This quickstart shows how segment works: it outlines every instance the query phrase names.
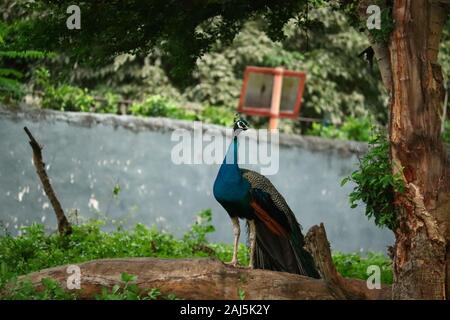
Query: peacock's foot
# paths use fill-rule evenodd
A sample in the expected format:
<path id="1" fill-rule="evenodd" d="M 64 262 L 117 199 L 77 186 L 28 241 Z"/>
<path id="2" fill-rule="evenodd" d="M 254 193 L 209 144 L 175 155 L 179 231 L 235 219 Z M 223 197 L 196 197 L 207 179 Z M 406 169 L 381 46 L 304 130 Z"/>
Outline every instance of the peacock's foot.
<path id="1" fill-rule="evenodd" d="M 234 260 L 232 260 L 229 262 L 225 262 L 226 265 L 229 265 L 234 267 L 238 267 L 239 265 L 238 266 L 238 261 L 233 259 Z"/>

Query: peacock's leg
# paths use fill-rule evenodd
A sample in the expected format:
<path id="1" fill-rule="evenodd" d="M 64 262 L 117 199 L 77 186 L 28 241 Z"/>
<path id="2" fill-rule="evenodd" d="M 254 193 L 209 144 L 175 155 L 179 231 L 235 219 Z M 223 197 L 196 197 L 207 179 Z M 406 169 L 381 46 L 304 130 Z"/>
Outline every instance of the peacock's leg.
<path id="1" fill-rule="evenodd" d="M 232 260 L 229 263 L 230 265 L 237 266 L 238 262 L 237 256 L 238 252 L 239 239 L 240 235 L 240 229 L 239 218 L 237 217 L 233 217 L 232 219 L 231 217 L 233 227 L 234 239 L 234 247 Z"/>
<path id="2" fill-rule="evenodd" d="M 254 220 L 250 220 L 248 221 L 249 225 L 249 234 L 250 254 L 250 261 L 249 266 L 250 268 L 254 268 L 254 257 L 256 245 L 256 227 L 255 222 Z"/>

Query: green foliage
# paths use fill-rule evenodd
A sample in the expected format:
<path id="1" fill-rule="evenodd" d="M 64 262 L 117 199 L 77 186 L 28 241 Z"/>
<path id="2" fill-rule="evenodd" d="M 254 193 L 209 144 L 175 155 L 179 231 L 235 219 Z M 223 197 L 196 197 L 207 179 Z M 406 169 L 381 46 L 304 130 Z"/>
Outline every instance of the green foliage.
<path id="1" fill-rule="evenodd" d="M 121 100 L 121 96 L 117 94 L 110 92 L 106 92 L 103 96 L 101 100 L 96 100 L 94 105 L 95 111 L 95 112 L 100 113 L 109 113 L 118 114 L 119 112 L 119 101 Z"/>
<path id="2" fill-rule="evenodd" d="M 383 8 L 381 11 L 381 28 L 379 29 L 374 28 L 374 29 L 369 30 L 369 32 L 371 36 L 374 41 L 380 43 L 387 42 L 389 39 L 391 33 L 393 32 L 394 28 L 394 21 L 392 17 L 392 8 Z"/>
<path id="3" fill-rule="evenodd" d="M 447 149 L 450 149 L 450 123 L 449 121 L 445 121 L 444 130 L 442 137 L 444 141 L 444 142 L 447 146 Z"/>
<path id="4" fill-rule="evenodd" d="M 239 300 L 245 300 L 245 292 L 242 288 L 238 288 L 238 294 Z"/>
<path id="5" fill-rule="evenodd" d="M 56 280 L 49 278 L 45 278 L 41 280 L 42 290 L 37 290 L 29 280 L 18 281 L 17 279 L 12 279 L 4 294 L 3 299 L 5 298 L 9 300 L 71 300 L 76 299 L 75 295 L 65 291 Z"/>
<path id="6" fill-rule="evenodd" d="M 156 288 L 151 288 L 153 289 L 149 290 L 148 295 L 149 300 L 157 300 L 161 295 L 161 294 L 160 290 Z"/>
<path id="7" fill-rule="evenodd" d="M 443 32 L 440 45 L 440 52 L 438 57 L 438 61 L 439 63 L 442 67 L 444 75 L 446 75 L 447 79 L 447 90 L 450 90 L 450 86 L 449 82 L 450 76 L 450 19 L 447 19 L 447 22 L 443 30 Z M 449 104 L 450 106 L 450 101 Z"/>
<path id="8" fill-rule="evenodd" d="M 405 188 L 400 172 L 396 172 L 395 176 L 392 172 L 391 162 L 389 158 L 389 144 L 384 135 L 380 134 L 376 134 L 369 143 L 369 150 L 365 156 L 359 161 L 359 169 L 355 171 L 349 176 L 342 180 L 341 185 L 348 183 L 350 181 L 356 184 L 349 196 L 350 203 L 352 208 L 357 207 L 359 200 L 366 204 L 365 214 L 369 219 L 373 218 L 376 225 L 380 227 L 387 227 L 393 231 L 396 227 L 397 223 L 396 216 L 396 209 L 394 203 L 394 192 L 403 193 Z"/>
<path id="9" fill-rule="evenodd" d="M 233 124 L 234 120 L 234 115 L 233 111 L 228 108 L 224 107 L 219 107 L 205 106 L 202 110 L 198 117 L 199 120 L 209 123 L 216 124 L 229 127 Z"/>
<path id="10" fill-rule="evenodd" d="M 35 81 L 37 86 L 41 88 L 43 92 L 41 104 L 42 108 L 59 110 L 62 111 L 78 111 L 87 112 L 92 110 L 95 102 L 93 97 L 89 95 L 87 89 L 83 89 L 69 85 L 54 86 L 50 80 L 50 73 L 47 69 L 41 68 L 36 69 L 34 74 L 36 79 Z"/>
<path id="11" fill-rule="evenodd" d="M 41 282 L 42 289 L 39 289 L 32 284 L 29 280 L 18 281 L 14 279 L 9 282 L 2 297 L 3 299 L 14 300 L 76 300 L 77 296 L 76 293 L 69 293 L 63 289 L 59 283 L 55 280 L 50 278 L 44 278 Z M 122 273 L 121 276 L 122 285 L 115 285 L 110 290 L 105 287 L 102 288 L 101 293 L 95 296 L 95 300 L 151 300 L 164 299 L 171 300 L 178 299 L 174 294 L 162 295 L 159 289 L 155 288 L 150 289 L 148 292 L 143 292 L 135 283 L 138 277 L 126 273 Z"/>
<path id="12" fill-rule="evenodd" d="M 62 85 L 55 88 L 49 88 L 46 92 L 42 101 L 42 108 L 54 109 L 62 111 L 76 111 L 87 112 L 91 110 L 95 102 L 93 97 L 88 93 L 87 89 L 83 89 L 76 87 L 68 85 Z"/>
<path id="13" fill-rule="evenodd" d="M 16 50 L 12 49 L 10 43 L 8 43 L 8 35 L 11 31 L 9 26 L 0 21 L 0 100 L 8 99 L 7 100 L 20 98 L 24 93 L 24 89 L 23 84 L 25 75 L 23 70 L 11 66 L 17 64 L 21 61 L 25 61 L 42 59 L 49 55 L 41 51 L 31 50 Z"/>
<path id="14" fill-rule="evenodd" d="M 362 29 L 360 18 L 358 12 L 358 8 L 359 0 L 338 0 L 331 2 L 334 9 L 337 10 L 341 11 L 346 17 L 350 25 L 354 28 L 358 30 Z"/>
<path id="15" fill-rule="evenodd" d="M 212 256 L 227 262 L 231 260 L 233 248 L 231 244 L 207 243 L 207 235 L 215 230 L 211 223 L 211 211 L 207 210 L 199 213 L 196 221 L 191 228 L 182 238 L 178 239 L 167 233 L 158 231 L 155 227 L 149 228 L 139 223 L 132 230 L 126 231 L 119 228 L 115 231 L 108 233 L 101 230 L 103 222 L 95 220 L 85 224 L 73 226 L 73 233 L 64 239 L 55 233 L 46 233 L 43 225 L 35 224 L 21 229 L 21 235 L 14 237 L 8 234 L 0 236 L 0 289 L 9 288 L 2 298 L 13 299 L 76 299 L 75 295 L 65 293 L 53 280 L 45 280 L 42 284 L 43 290 L 37 291 L 30 282 L 17 280 L 18 276 L 46 268 L 62 265 L 79 263 L 90 260 L 106 258 L 139 257 L 182 258 Z M 105 300 L 118 299 L 142 299 L 146 300 L 163 299 L 179 299 L 173 295 L 163 295 L 156 287 L 147 292 L 140 292 L 135 284 L 137 277 L 124 273 L 120 276 L 123 284 L 109 290 L 105 288 L 96 298 Z M 364 278 L 364 267 L 360 266 L 354 255 L 346 255 L 339 253 L 333 257 L 339 261 L 347 256 L 354 264 L 337 263 L 337 268 L 344 276 Z M 248 249 L 244 244 L 239 244 L 238 259 L 242 265 L 249 265 Z M 378 259 L 386 265 L 384 272 L 389 273 L 388 260 L 379 255 Z M 245 292 L 241 290 L 237 292 L 240 298 L 245 298 Z M 372 265 L 379 263 L 371 261 Z"/>
<path id="16" fill-rule="evenodd" d="M 174 102 L 167 98 L 159 95 L 157 95 L 148 97 L 143 103 L 134 103 L 131 107 L 131 114 L 141 116 L 162 117 L 166 117 L 178 119 L 191 120 L 195 120 L 196 118 L 195 112 L 184 109 L 177 106 Z"/>
<path id="17" fill-rule="evenodd" d="M 155 300 L 161 297 L 160 289 L 153 288 L 144 294 L 138 287 L 135 283 L 137 280 L 137 276 L 132 275 L 125 273 L 121 273 L 121 280 L 123 283 L 123 285 L 114 285 L 112 289 L 102 288 L 101 294 L 97 295 L 96 298 L 98 300 Z"/>
<path id="18" fill-rule="evenodd" d="M 374 115 L 374 121 L 385 123 L 387 118 L 387 99 L 376 69 L 371 71 L 366 61 L 356 55 L 369 45 L 365 36 L 350 28 L 343 14 L 339 11 L 332 11 L 325 6 L 316 9 L 310 4 L 308 37 L 294 18 L 284 25 L 285 40 L 273 41 L 266 33 L 267 21 L 256 16 L 245 23 L 232 42 L 218 40 L 197 60 L 195 70 L 183 76 L 189 81 L 182 86 L 171 77 L 170 73 L 173 69 L 173 65 L 167 62 L 164 52 L 157 48 L 148 52 L 135 52 L 119 55 L 110 63 L 104 66 L 98 65 L 92 67 L 78 63 L 70 62 L 64 55 L 60 59 L 59 68 L 65 70 L 66 74 L 65 80 L 72 84 L 98 92 L 113 92 L 132 100 L 145 101 L 153 96 L 159 96 L 181 106 L 191 103 L 197 103 L 207 107 L 205 117 L 214 117 L 213 123 L 221 123 L 220 116 L 215 114 L 224 111 L 232 116 L 233 112 L 229 111 L 236 108 L 241 89 L 243 72 L 248 65 L 273 67 L 282 66 L 289 69 L 307 72 L 307 81 L 302 106 L 301 115 L 308 117 L 323 118 L 327 121 L 336 124 L 342 123 L 347 116 L 364 117 L 370 114 Z M 297 121 L 282 120 L 281 124 L 286 132 L 300 133 L 305 131 Z M 172 108 L 163 108 L 162 113 L 170 114 L 174 112 L 176 118 L 192 118 L 192 113 L 184 111 L 178 112 Z M 139 102 L 138 112 L 159 113 L 150 106 L 143 107 Z M 251 120 L 253 128 L 257 126 L 259 120 Z M 151 101 L 150 105 L 159 103 Z"/>
<path id="19" fill-rule="evenodd" d="M 121 188 L 119 184 L 117 182 L 114 186 L 113 190 L 112 194 L 113 192 L 113 197 L 116 198 L 118 198 L 119 194 L 120 194 Z"/>
<path id="20" fill-rule="evenodd" d="M 46 234 L 43 225 L 37 224 L 22 228 L 22 235 L 15 237 L 6 234 L 0 238 L 0 289 L 8 282 L 14 280 L 17 276 L 50 267 L 81 262 L 96 259 L 126 257 L 151 257 L 174 258 L 214 256 L 224 261 L 230 261 L 232 254 L 232 246 L 227 244 L 207 244 L 207 235 L 215 230 L 211 223 L 211 210 L 201 211 L 192 227 L 180 240 L 169 234 L 160 232 L 154 227 L 148 228 L 141 224 L 137 224 L 133 230 L 127 231 L 119 229 L 111 233 L 101 232 L 101 227 L 105 222 L 94 220 L 81 226 L 73 225 L 73 234 L 63 239 L 57 234 Z M 122 278 L 125 286 L 109 290 L 105 289 L 97 299 L 134 299 L 138 296 L 142 299 L 154 299 L 158 298 L 171 299 L 178 299 L 175 295 L 160 296 L 159 291 L 151 290 L 147 295 L 139 292 L 132 282 L 137 280 L 132 276 L 123 273 Z M 15 290 L 11 293 L 12 297 L 23 298 L 32 296 L 36 293 L 27 283 L 14 286 Z M 246 245 L 240 244 L 239 260 L 243 264 L 248 264 L 248 255 Z M 55 298 L 59 292 L 56 287 L 52 286 Z"/>
<path id="21" fill-rule="evenodd" d="M 371 123 L 370 118 L 362 117 L 361 118 L 347 117 L 344 121 L 342 125 L 338 127 L 333 125 L 327 125 L 320 123 L 313 123 L 311 129 L 308 130 L 306 134 L 315 136 L 319 136 L 334 139 L 350 140 L 359 141 L 363 141 L 367 142 L 370 140 L 371 132 Z"/>
<path id="22" fill-rule="evenodd" d="M 325 118 L 329 122 L 338 124 L 348 116 L 360 117 L 373 114 L 376 121 L 386 121 L 386 98 L 375 69 L 371 71 L 365 61 L 357 57 L 357 53 L 367 47 L 367 40 L 360 34 L 349 27 L 341 13 L 324 8 L 310 10 L 309 17 L 311 24 L 307 35 L 294 21 L 289 21 L 284 27 L 286 38 L 280 42 L 273 42 L 264 31 L 264 23 L 256 19 L 245 24 L 242 30 L 230 45 L 218 44 L 197 63 L 197 68 L 192 75 L 194 79 L 193 84 L 184 88 L 184 97 L 188 100 L 206 104 L 234 107 L 237 103 L 241 89 L 243 71 L 247 65 L 274 67 L 280 66 L 293 70 L 306 71 L 307 79 L 303 100 L 301 114 L 307 117 Z M 299 123 L 292 123 L 289 131 L 298 133 L 300 129 Z"/>
<path id="23" fill-rule="evenodd" d="M 234 114 L 230 109 L 223 107 L 217 107 L 207 106 L 198 111 L 188 110 L 180 106 L 174 100 L 158 95 L 148 97 L 143 103 L 134 103 L 130 109 L 132 114 L 138 116 L 165 117 L 184 120 L 193 120 L 220 125 L 229 126 L 233 123 Z"/>
<path id="24" fill-rule="evenodd" d="M 42 68 L 37 68 L 34 73 L 34 86 L 42 91 L 41 101 L 41 107 L 63 111 L 93 112 L 104 113 L 119 113 L 120 95 L 110 92 L 104 92 L 102 97 L 95 96 L 93 92 L 85 88 L 84 89 L 70 85 L 55 85 L 51 82 L 49 70 Z M 233 122 L 234 114 L 229 108 L 207 106 L 198 110 L 191 110 L 184 108 L 176 101 L 165 96 L 159 95 L 150 95 L 142 102 L 135 102 L 130 106 L 129 111 L 132 115 L 150 117 L 165 117 L 184 120 L 196 120 L 216 124 L 230 126 Z"/>
<path id="25" fill-rule="evenodd" d="M 368 276 L 367 272 L 367 268 L 372 265 L 379 266 L 381 271 L 381 283 L 392 284 L 393 279 L 392 270 L 392 262 L 387 257 L 382 254 L 369 252 L 366 257 L 361 257 L 360 255 L 353 253 L 347 254 L 349 253 L 333 252 L 333 261 L 340 274 L 347 278 L 353 278 L 367 280 Z"/>
<path id="26" fill-rule="evenodd" d="M 22 235 L 15 237 L 6 234 L 0 238 L 0 288 L 8 280 L 17 275 L 24 274 L 54 266 L 86 261 L 94 259 L 120 257 L 165 257 L 170 258 L 193 257 L 203 257 L 212 255 L 224 260 L 231 260 L 232 247 L 228 245 L 214 244 L 208 245 L 206 240 L 207 234 L 213 232 L 214 228 L 211 224 L 211 211 L 207 210 L 200 213 L 192 228 L 184 235 L 182 239 L 178 239 L 169 234 L 158 231 L 155 227 L 149 228 L 139 223 L 132 230 L 126 231 L 120 228 L 114 232 L 108 234 L 100 229 L 105 223 L 96 219 L 86 224 L 73 226 L 73 234 L 66 238 L 62 238 L 57 234 L 46 234 L 43 225 L 33 224 L 21 230 Z M 240 256 L 241 263 L 248 263 L 247 252 L 244 245 L 240 245 Z"/>
<path id="27" fill-rule="evenodd" d="M 55 85 L 51 82 L 51 78 L 49 70 L 42 68 L 37 68 L 34 72 L 34 85 L 42 91 L 41 104 L 42 108 L 58 110 L 62 111 L 85 112 L 112 113 L 118 113 L 118 102 L 120 97 L 117 95 L 109 92 L 105 94 L 103 98 L 97 100 L 94 96 L 88 89 L 65 84 L 59 85 Z"/>
<path id="28" fill-rule="evenodd" d="M 194 66 L 197 59 L 219 41 L 225 44 L 230 43 L 246 21 L 255 16 L 261 17 L 267 24 L 266 32 L 275 40 L 280 40 L 283 36 L 283 26 L 289 19 L 297 17 L 298 13 L 307 11 L 307 5 L 317 3 L 309 0 L 286 0 L 282 3 L 276 2 L 231 0 L 225 5 L 217 1 L 202 1 L 187 5 L 182 1 L 141 1 L 127 7 L 125 15 L 123 10 L 117 10 L 116 2 L 83 2 L 80 6 L 83 17 L 82 32 L 69 30 L 65 27 L 67 16 L 66 10 L 72 1 L 42 1 L 29 2 L 25 7 L 29 18 L 16 28 L 17 33 L 23 35 L 23 45 L 50 48 L 67 53 L 79 60 L 85 60 L 92 64 L 103 63 L 118 53 L 141 52 L 148 52 L 156 48 L 161 51 L 172 75 L 177 75 L 180 81 L 189 82 L 185 77 Z M 152 12 L 152 19 L 148 19 L 148 12 Z"/>
<path id="29" fill-rule="evenodd" d="M 210 209 L 198 213 L 200 214 L 197 217 L 197 221 L 193 224 L 191 228 L 183 237 L 183 241 L 188 245 L 194 247 L 199 245 L 203 245 L 207 243 L 207 235 L 215 231 L 215 227 L 211 224 L 212 218 L 212 213 Z"/>

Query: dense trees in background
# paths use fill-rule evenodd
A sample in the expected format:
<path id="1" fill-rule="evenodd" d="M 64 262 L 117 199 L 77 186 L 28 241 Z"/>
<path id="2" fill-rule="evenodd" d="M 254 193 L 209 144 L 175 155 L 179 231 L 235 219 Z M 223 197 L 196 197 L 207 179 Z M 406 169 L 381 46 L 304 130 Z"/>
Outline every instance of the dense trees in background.
<path id="1" fill-rule="evenodd" d="M 232 107 L 238 94 L 239 82 L 244 66 L 249 64 L 275 66 L 304 70 L 310 75 L 305 98 L 304 115 L 316 116 L 338 122 L 346 115 L 362 116 L 371 113 L 379 122 L 389 124 L 389 149 L 392 174 L 403 181 L 404 188 L 394 191 L 395 223 L 391 223 L 396 239 L 394 251 L 394 298 L 421 298 L 444 299 L 449 297 L 450 275 L 450 182 L 447 152 L 443 143 L 441 128 L 446 116 L 444 101 L 446 80 L 444 71 L 449 70 L 448 18 L 449 0 L 339 0 L 333 1 L 313 0 L 273 2 L 269 1 L 136 1 L 82 2 L 82 29 L 70 30 L 65 27 L 67 16 L 66 10 L 71 1 L 8 2 L 22 4 L 7 10 L 18 19 L 7 27 L 13 30 L 1 44 L 0 50 L 50 50 L 59 53 L 65 64 L 54 62 L 57 79 L 101 90 L 111 87 L 126 97 L 139 97 L 142 93 L 139 87 L 149 94 L 165 92 L 177 99 Z M 382 8 L 382 29 L 368 31 L 365 26 L 368 6 L 375 3 Z M 373 71 L 357 55 L 371 45 L 377 63 Z M 357 30 L 350 30 L 343 17 Z M 439 49 L 444 53 L 439 61 Z M 126 85 L 135 82 L 137 87 Z M 382 80 L 383 90 L 377 78 Z"/>
<path id="2" fill-rule="evenodd" d="M 231 110 L 235 108 L 240 90 L 243 71 L 247 65 L 270 66 L 279 66 L 308 72 L 308 79 L 302 111 L 302 116 L 322 119 L 325 124 L 342 124 L 348 116 L 370 118 L 373 123 L 387 124 L 387 96 L 382 84 L 376 62 L 372 66 L 361 56 L 357 56 L 370 45 L 368 39 L 351 25 L 344 10 L 336 10 L 336 6 L 315 6 L 310 3 L 306 26 L 298 28 L 299 22 L 293 19 L 283 26 L 284 38 L 274 42 L 267 34 L 268 21 L 255 14 L 250 21 L 245 21 L 234 39 L 216 40 L 211 42 L 211 49 L 195 62 L 196 68 L 181 77 L 187 81 L 180 81 L 174 74 L 174 70 L 163 48 L 156 47 L 144 52 L 123 53 L 93 65 L 71 54 L 78 47 L 68 46 L 69 50 L 57 49 L 59 54 L 38 64 L 49 69 L 49 82 L 56 85 L 60 83 L 81 88 L 61 88 L 61 94 L 89 103 L 89 97 L 79 97 L 85 88 L 89 89 L 91 96 L 100 96 L 112 103 L 120 99 L 143 100 L 152 95 L 161 95 L 182 105 L 194 103 L 204 106 L 222 106 Z M 11 28 L 19 17 L 28 17 L 24 0 L 9 0 L 1 4 L 4 19 Z M 25 68 L 25 80 L 30 80 L 26 92 L 42 89 L 37 82 L 35 68 Z M 300 128 L 300 122 L 287 120 L 282 122 L 282 131 L 305 132 L 305 124 Z M 446 27 L 441 50 L 450 51 L 450 27 Z M 342 136 L 340 132 L 329 132 L 318 125 L 318 130 L 308 132 L 334 137 Z M 17 48 L 24 40 L 18 36 L 7 39 L 11 48 Z M 444 70 L 450 70 L 450 59 L 447 54 L 441 54 Z M 97 109 L 113 112 L 119 108 L 101 108 Z M 193 68 L 185 61 L 181 61 L 188 65 L 187 70 Z M 85 22 L 83 10 L 83 28 Z M 65 20 L 61 29 L 65 29 Z"/>
<path id="3" fill-rule="evenodd" d="M 339 123 L 347 116 L 367 116 L 371 111 L 381 120 L 386 120 L 386 96 L 382 94 L 381 84 L 378 80 L 379 75 L 369 69 L 368 63 L 356 55 L 367 46 L 367 40 L 347 25 L 344 17 L 340 12 L 324 9 L 319 9 L 310 13 L 310 18 L 323 20 L 313 25 L 307 35 L 292 22 L 285 26 L 285 31 L 288 36 L 282 42 L 274 42 L 264 32 L 264 22 L 257 19 L 246 24 L 230 45 L 223 45 L 219 40 L 207 54 L 197 61 L 197 68 L 189 75 L 192 79 L 189 85 L 180 87 L 170 79 L 170 70 L 165 64 L 160 52 L 156 52 L 143 57 L 129 54 L 121 55 L 111 64 L 99 69 L 78 67 L 71 75 L 72 81 L 82 86 L 105 87 L 109 90 L 114 89 L 129 98 L 139 98 L 151 94 L 162 94 L 178 100 L 194 102 L 206 105 L 235 107 L 239 96 L 243 71 L 247 65 L 268 66 L 282 66 L 295 70 L 305 70 L 308 74 L 308 79 L 302 113 L 303 116 L 322 118 L 334 123 Z"/>
<path id="4" fill-rule="evenodd" d="M 111 62 L 93 66 L 70 55 L 70 51 L 64 52 L 42 64 L 49 69 L 51 83 L 63 83 L 93 90 L 93 95 L 116 94 L 123 99 L 142 100 L 151 95 L 162 95 L 183 104 L 187 102 L 207 106 L 221 106 L 231 109 L 235 109 L 240 91 L 243 71 L 247 65 L 268 66 L 283 66 L 290 69 L 307 71 L 308 79 L 302 111 L 302 116 L 322 119 L 328 123 L 340 124 L 347 116 L 366 117 L 372 114 L 375 119 L 385 124 L 387 120 L 387 98 L 380 82 L 376 66 L 371 71 L 369 63 L 357 55 L 366 48 L 368 43 L 364 36 L 349 26 L 343 13 L 329 8 L 310 8 L 308 30 L 299 27 L 293 19 L 282 28 L 287 37 L 278 41 L 272 40 L 265 32 L 269 23 L 256 14 L 250 21 L 244 22 L 240 31 L 232 41 L 216 40 L 211 43 L 211 49 L 197 60 L 195 70 L 182 75 L 190 81 L 180 81 L 173 73 L 173 67 L 167 60 L 162 48 L 155 48 L 151 52 L 137 53 L 124 53 L 112 58 Z M 20 10 L 16 8 L 21 1 L 8 1 L 1 6 L 11 8 L 3 14 L 20 16 Z M 287 120 L 282 123 L 284 130 L 298 132 L 300 123 Z M 39 88 L 32 80 L 28 89 Z M 84 28 L 85 18 L 82 10 Z M 21 39 L 14 39 L 17 43 Z"/>

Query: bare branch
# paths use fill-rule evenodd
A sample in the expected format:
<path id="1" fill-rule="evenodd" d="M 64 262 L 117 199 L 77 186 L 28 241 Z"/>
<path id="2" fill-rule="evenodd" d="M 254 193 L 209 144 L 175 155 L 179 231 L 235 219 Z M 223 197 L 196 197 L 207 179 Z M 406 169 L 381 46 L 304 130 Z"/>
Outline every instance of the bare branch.
<path id="1" fill-rule="evenodd" d="M 377 290 L 368 289 L 365 281 L 343 278 L 338 272 L 335 267 L 333 262 L 329 244 L 323 224 L 321 222 L 320 226 L 314 225 L 316 226 L 311 227 L 306 236 L 306 248 L 312 255 L 323 280 L 326 282 L 331 292 L 339 299 L 369 299 L 390 299 L 391 293 L 390 286 L 383 285 L 381 289 Z"/>
<path id="2" fill-rule="evenodd" d="M 42 147 L 36 140 L 31 133 L 27 127 L 23 127 L 30 140 L 29 143 L 32 149 L 33 153 L 33 162 L 46 194 L 48 197 L 51 203 L 57 218 L 58 230 L 61 235 L 67 235 L 72 233 L 72 228 L 70 224 L 65 215 L 61 205 L 53 189 L 45 169 L 45 165 L 43 161 L 42 154 Z"/>

